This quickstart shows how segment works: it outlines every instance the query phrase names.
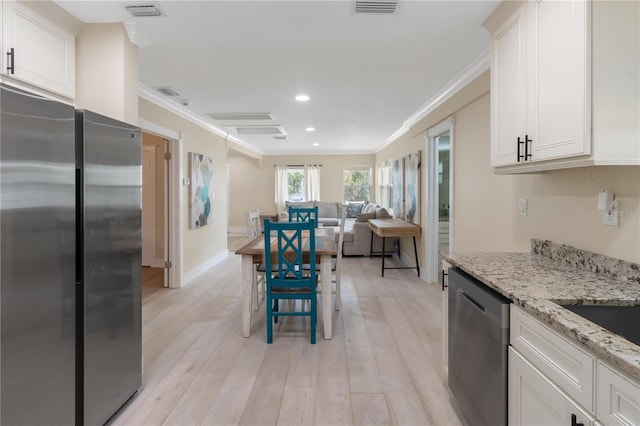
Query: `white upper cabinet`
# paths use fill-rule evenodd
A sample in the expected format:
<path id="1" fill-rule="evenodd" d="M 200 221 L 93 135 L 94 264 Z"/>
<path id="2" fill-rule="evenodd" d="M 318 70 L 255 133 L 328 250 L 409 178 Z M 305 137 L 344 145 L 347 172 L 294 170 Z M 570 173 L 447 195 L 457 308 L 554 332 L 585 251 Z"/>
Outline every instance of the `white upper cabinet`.
<path id="1" fill-rule="evenodd" d="M 492 166 L 511 164 L 517 160 L 518 149 L 523 147 L 517 144 L 517 138 L 525 139 L 523 131 L 526 127 L 526 88 L 526 5 L 522 4 L 507 17 L 496 30 L 492 38 L 491 79 L 491 103 L 492 107 L 491 122 L 492 139 L 491 143 L 492 155 Z"/>
<path id="2" fill-rule="evenodd" d="M 485 22 L 485 27 L 491 31 L 491 164 L 497 173 L 513 173 L 592 165 L 639 165 L 640 159 L 640 2 L 607 2 L 531 0 L 518 2 L 504 1 Z"/>
<path id="3" fill-rule="evenodd" d="M 21 81 L 29 84 L 72 99 L 75 94 L 75 36 L 56 25 L 27 7 L 17 2 L 9 1 L 4 1 L 2 17 L 2 73 L 4 77 Z"/>

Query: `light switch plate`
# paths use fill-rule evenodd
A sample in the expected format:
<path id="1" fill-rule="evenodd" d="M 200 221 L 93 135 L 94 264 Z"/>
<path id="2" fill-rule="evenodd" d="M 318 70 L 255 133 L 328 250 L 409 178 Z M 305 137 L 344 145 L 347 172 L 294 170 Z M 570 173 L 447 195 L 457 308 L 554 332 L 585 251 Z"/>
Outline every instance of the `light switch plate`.
<path id="1" fill-rule="evenodd" d="M 527 199 L 525 198 L 520 198 L 518 202 L 518 212 L 520 216 L 527 216 Z"/>

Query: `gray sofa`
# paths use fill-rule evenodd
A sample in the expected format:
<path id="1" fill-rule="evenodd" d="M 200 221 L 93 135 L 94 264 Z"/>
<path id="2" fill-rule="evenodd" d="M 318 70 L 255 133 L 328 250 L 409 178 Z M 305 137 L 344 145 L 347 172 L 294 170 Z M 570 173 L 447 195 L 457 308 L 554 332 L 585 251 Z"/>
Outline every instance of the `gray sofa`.
<path id="1" fill-rule="evenodd" d="M 345 224 L 343 250 L 343 256 L 369 256 L 371 240 L 371 231 L 368 226 L 368 219 L 391 217 L 387 210 L 373 203 L 358 203 L 344 204 L 337 202 L 310 201 L 306 202 L 286 202 L 287 211 L 289 206 L 308 208 L 318 206 L 318 218 L 319 226 L 328 227 L 334 227 L 337 242 L 339 234 L 342 209 L 347 209 L 347 216 Z M 382 251 L 382 239 L 374 234 L 373 251 L 377 253 Z M 385 244 L 385 252 L 393 253 L 394 245 L 393 239 L 389 238 Z M 279 213 L 278 221 L 288 221 L 288 211 Z"/>
<path id="2" fill-rule="evenodd" d="M 376 218 L 392 218 L 387 210 L 373 203 L 365 203 L 360 212 L 355 218 L 346 218 L 344 237 L 343 250 L 343 256 L 369 256 L 371 248 L 371 241 L 372 233 L 368 225 L 368 220 Z M 382 239 L 374 234 L 373 247 L 374 254 L 382 251 Z M 394 249 L 394 242 L 392 238 L 387 238 L 385 244 L 385 252 L 392 253 Z"/>

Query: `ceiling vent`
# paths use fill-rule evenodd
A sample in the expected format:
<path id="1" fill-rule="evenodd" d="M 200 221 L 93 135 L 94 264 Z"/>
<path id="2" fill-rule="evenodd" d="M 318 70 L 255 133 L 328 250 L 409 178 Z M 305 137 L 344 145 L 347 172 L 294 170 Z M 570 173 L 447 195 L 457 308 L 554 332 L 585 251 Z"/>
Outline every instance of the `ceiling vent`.
<path id="1" fill-rule="evenodd" d="M 253 125 L 249 126 L 234 126 L 236 130 L 239 135 L 267 135 L 282 136 L 286 136 L 286 133 L 282 127 L 278 125 L 267 126 L 257 125 Z"/>
<path id="2" fill-rule="evenodd" d="M 273 139 L 282 141 L 287 140 L 288 140 L 288 136 L 286 135 L 281 135 L 277 136 L 273 136 Z"/>
<path id="3" fill-rule="evenodd" d="M 230 113 L 213 113 L 207 114 L 212 118 L 216 120 L 223 121 L 230 121 L 253 120 L 272 120 L 270 113 L 264 112 L 232 112 Z"/>
<path id="4" fill-rule="evenodd" d="M 140 5 L 129 5 L 125 7 L 130 14 L 135 17 L 152 17 L 159 16 L 162 14 L 160 10 L 156 5 L 152 4 L 142 4 Z"/>
<path id="5" fill-rule="evenodd" d="M 394 13 L 396 10 L 398 2 L 397 0 L 356 0 L 356 5 L 355 7 L 356 13 Z"/>
<path id="6" fill-rule="evenodd" d="M 162 94 L 166 96 L 171 96 L 175 97 L 176 96 L 180 96 L 180 94 L 176 91 L 170 87 L 157 87 L 156 90 Z"/>

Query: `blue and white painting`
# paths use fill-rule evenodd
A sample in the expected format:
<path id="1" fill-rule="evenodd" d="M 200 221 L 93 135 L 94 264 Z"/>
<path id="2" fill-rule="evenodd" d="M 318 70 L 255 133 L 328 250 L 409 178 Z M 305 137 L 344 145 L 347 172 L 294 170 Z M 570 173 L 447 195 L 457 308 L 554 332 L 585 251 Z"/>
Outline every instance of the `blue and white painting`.
<path id="1" fill-rule="evenodd" d="M 211 218 L 213 191 L 213 160 L 205 155 L 195 153 L 191 153 L 191 180 L 190 203 L 190 228 L 193 229 L 205 226 L 210 222 Z"/>

